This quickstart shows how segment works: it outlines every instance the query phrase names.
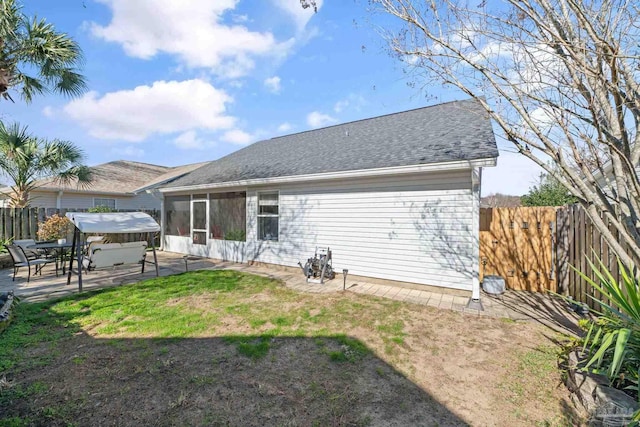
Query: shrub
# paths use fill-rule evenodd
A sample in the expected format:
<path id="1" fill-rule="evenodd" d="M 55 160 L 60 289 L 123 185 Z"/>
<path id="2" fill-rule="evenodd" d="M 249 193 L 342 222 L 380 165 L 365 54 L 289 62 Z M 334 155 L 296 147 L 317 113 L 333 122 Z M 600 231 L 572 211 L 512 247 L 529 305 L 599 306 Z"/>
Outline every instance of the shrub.
<path id="1" fill-rule="evenodd" d="M 245 241 L 246 239 L 246 235 L 245 230 L 237 229 L 233 230 L 231 230 L 226 233 L 224 237 L 225 240 L 236 241 Z"/>
<path id="2" fill-rule="evenodd" d="M 13 240 L 13 237 L 8 237 L 10 238 L 0 238 L 0 254 L 7 253 L 9 253 L 8 252 L 5 246 L 8 245 L 12 244 Z"/>
<path id="3" fill-rule="evenodd" d="M 44 220 L 46 221 L 38 223 L 38 228 L 37 235 L 39 240 L 49 240 L 66 238 L 72 229 L 72 223 L 68 218 L 55 214 Z"/>
<path id="4" fill-rule="evenodd" d="M 636 395 L 640 396 L 638 385 L 640 364 L 640 282 L 634 269 L 625 267 L 618 259 L 621 280 L 618 283 L 611 273 L 599 259 L 596 267 L 589 259 L 588 261 L 597 278 L 598 283 L 578 271 L 581 276 L 595 289 L 601 293 L 601 298 L 590 297 L 600 305 L 601 310 L 596 312 L 598 318 L 590 324 L 584 343 L 583 352 L 587 352 L 589 358 L 584 369 L 591 369 L 596 372 L 606 374 L 614 386 Z M 640 411 L 634 415 L 634 421 L 640 419 Z"/>
<path id="5" fill-rule="evenodd" d="M 88 209 L 87 211 L 90 213 L 104 213 L 115 212 L 115 211 L 107 206 L 103 205 L 98 205 L 100 206 L 93 207 Z"/>

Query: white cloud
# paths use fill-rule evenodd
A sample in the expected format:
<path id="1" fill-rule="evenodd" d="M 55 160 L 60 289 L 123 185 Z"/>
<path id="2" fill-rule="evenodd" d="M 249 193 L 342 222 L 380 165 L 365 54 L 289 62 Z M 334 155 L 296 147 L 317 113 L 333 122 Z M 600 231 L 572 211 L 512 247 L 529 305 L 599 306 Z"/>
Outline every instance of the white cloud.
<path id="1" fill-rule="evenodd" d="M 366 105 L 366 101 L 362 95 L 351 93 L 345 98 L 336 102 L 334 106 L 334 112 L 339 113 L 343 111 L 350 106 L 351 110 L 360 111 L 361 108 Z"/>
<path id="2" fill-rule="evenodd" d="M 248 15 L 244 14 L 244 15 L 235 14 L 232 16 L 233 22 L 238 23 L 243 23 L 250 22 Z"/>
<path id="3" fill-rule="evenodd" d="M 144 156 L 145 152 L 143 149 L 131 146 L 120 148 L 116 148 L 114 147 L 111 151 L 115 154 L 123 156 L 126 158 L 140 158 Z"/>
<path id="4" fill-rule="evenodd" d="M 246 145 L 254 141 L 254 136 L 248 133 L 238 129 L 235 129 L 225 132 L 221 138 L 223 141 L 238 145 Z"/>
<path id="5" fill-rule="evenodd" d="M 277 41 L 271 32 L 253 32 L 239 22 L 229 25 L 224 22 L 224 15 L 235 8 L 238 0 L 135 0 L 97 0 L 109 7 L 113 14 L 111 22 L 104 27 L 94 22 L 90 24 L 92 34 L 105 40 L 121 44 L 127 55 L 138 58 L 149 59 L 159 53 L 174 55 L 187 66 L 193 68 L 206 68 L 221 76 L 229 78 L 236 78 L 246 74 L 255 67 L 254 58 L 259 56 L 282 57 L 294 43 L 293 39 L 282 42 Z"/>
<path id="6" fill-rule="evenodd" d="M 327 126 L 336 122 L 336 119 L 328 115 L 321 113 L 317 111 L 313 111 L 307 115 L 307 124 L 313 128 L 317 128 Z"/>
<path id="7" fill-rule="evenodd" d="M 182 149 L 202 149 L 210 147 L 215 145 L 216 142 L 208 141 L 198 136 L 197 132 L 191 130 L 181 134 L 172 141 L 178 147 Z"/>
<path id="8" fill-rule="evenodd" d="M 292 125 L 289 123 L 287 122 L 285 122 L 281 124 L 277 127 L 278 132 L 287 132 L 291 130 L 292 129 Z"/>
<path id="9" fill-rule="evenodd" d="M 264 84 L 267 89 L 271 92 L 276 94 L 280 92 L 281 88 L 281 81 L 280 77 L 276 76 L 273 76 L 268 78 L 264 80 Z"/>
<path id="10" fill-rule="evenodd" d="M 53 117 L 54 113 L 54 109 L 50 106 L 45 106 L 42 110 L 42 114 L 46 117 L 50 118 Z"/>
<path id="11" fill-rule="evenodd" d="M 225 114 L 226 104 L 234 100 L 223 91 L 202 80 L 196 79 L 184 81 L 157 81 L 151 86 L 139 86 L 133 89 L 108 93 L 100 97 L 96 92 L 89 92 L 81 98 L 72 101 L 64 107 L 64 112 L 71 118 L 87 129 L 90 135 L 100 139 L 117 139 L 135 142 L 141 141 L 153 134 L 166 134 L 204 128 L 209 131 L 223 130 L 232 128 L 236 119 Z"/>
<path id="12" fill-rule="evenodd" d="M 549 107 L 538 107 L 529 114 L 531 119 L 543 132 L 551 129 L 554 125 L 558 123 L 558 120 L 555 116 L 553 110 Z"/>
<path id="13" fill-rule="evenodd" d="M 279 8 L 287 13 L 294 21 L 298 30 L 299 31 L 305 28 L 308 22 L 315 14 L 314 10 L 310 7 L 306 9 L 302 9 L 300 2 L 296 0 L 272 0 L 273 3 Z M 323 0 L 316 0 L 316 4 L 319 11 L 322 6 Z"/>

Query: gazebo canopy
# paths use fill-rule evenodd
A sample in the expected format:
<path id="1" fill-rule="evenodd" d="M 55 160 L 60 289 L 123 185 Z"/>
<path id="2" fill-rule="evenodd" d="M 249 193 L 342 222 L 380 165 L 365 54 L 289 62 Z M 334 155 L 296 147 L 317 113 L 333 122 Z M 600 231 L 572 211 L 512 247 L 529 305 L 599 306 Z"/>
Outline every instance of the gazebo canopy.
<path id="1" fill-rule="evenodd" d="M 96 213 L 74 212 L 67 212 L 65 216 L 71 220 L 81 233 L 102 233 L 106 234 L 123 233 L 135 233 L 156 232 L 161 230 L 160 225 L 148 214 L 141 212 Z"/>

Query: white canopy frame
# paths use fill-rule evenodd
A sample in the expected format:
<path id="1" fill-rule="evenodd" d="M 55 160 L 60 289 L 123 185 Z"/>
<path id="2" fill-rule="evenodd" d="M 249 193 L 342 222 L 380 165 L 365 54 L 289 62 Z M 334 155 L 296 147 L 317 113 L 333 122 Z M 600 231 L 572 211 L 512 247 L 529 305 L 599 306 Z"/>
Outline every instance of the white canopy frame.
<path id="1" fill-rule="evenodd" d="M 89 233 L 98 234 L 110 234 L 133 233 L 147 234 L 147 242 L 151 244 L 154 261 L 144 261 L 155 265 L 156 276 L 159 276 L 159 271 L 156 251 L 155 246 L 155 233 L 161 231 L 160 225 L 149 215 L 143 212 L 92 213 L 80 212 L 67 212 L 66 216 L 74 225 L 74 235 L 72 243 L 67 280 L 67 285 L 70 285 L 73 268 L 74 257 L 76 258 L 78 269 L 78 286 L 80 293 L 82 290 L 82 252 L 80 249 L 82 246 L 82 240 L 81 236 Z"/>

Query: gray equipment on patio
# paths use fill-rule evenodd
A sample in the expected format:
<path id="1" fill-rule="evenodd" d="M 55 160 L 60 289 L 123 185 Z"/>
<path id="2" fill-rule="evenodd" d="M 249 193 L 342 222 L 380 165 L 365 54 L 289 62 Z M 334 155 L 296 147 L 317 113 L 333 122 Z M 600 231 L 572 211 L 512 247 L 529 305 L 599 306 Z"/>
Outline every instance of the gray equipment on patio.
<path id="1" fill-rule="evenodd" d="M 299 261 L 298 264 L 306 277 L 306 281 L 309 283 L 318 283 L 323 284 L 325 279 L 332 280 L 335 276 L 332 266 L 332 253 L 329 247 L 323 248 L 316 247 L 314 257 L 308 259 L 304 266 Z"/>
<path id="2" fill-rule="evenodd" d="M 506 288 L 505 281 L 502 277 L 495 275 L 488 275 L 484 277 L 482 284 L 483 290 L 487 293 L 491 295 L 500 295 L 504 293 Z"/>

